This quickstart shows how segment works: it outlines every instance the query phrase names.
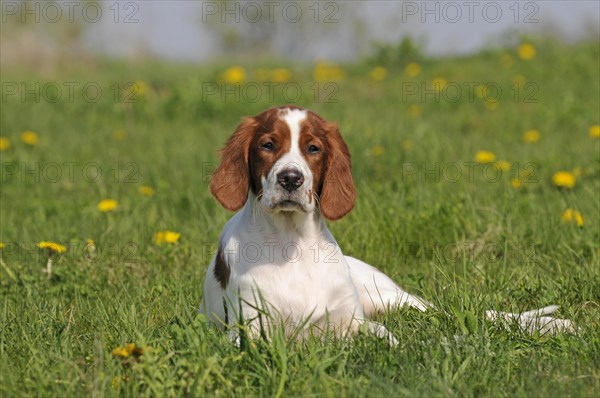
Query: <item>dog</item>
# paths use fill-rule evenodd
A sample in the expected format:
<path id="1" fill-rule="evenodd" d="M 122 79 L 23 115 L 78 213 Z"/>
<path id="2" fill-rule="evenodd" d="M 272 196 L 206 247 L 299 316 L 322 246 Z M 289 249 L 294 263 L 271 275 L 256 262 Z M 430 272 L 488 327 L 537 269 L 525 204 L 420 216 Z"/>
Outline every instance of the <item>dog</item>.
<path id="1" fill-rule="evenodd" d="M 374 313 L 405 305 L 424 311 L 435 307 L 427 301 L 406 292 L 380 270 L 358 259 L 344 255 L 324 221 L 336 221 L 351 211 L 355 204 L 356 191 L 352 176 L 350 152 L 340 133 L 337 124 L 327 121 L 312 111 L 295 106 L 283 106 L 269 109 L 256 116 L 244 118 L 227 142 L 222 152 L 222 161 L 212 176 L 210 187 L 213 195 L 224 208 L 238 212 L 227 222 L 219 239 L 217 251 L 207 271 L 200 311 L 212 322 L 230 331 L 232 338 L 239 342 L 239 334 L 233 326 L 245 325 L 245 330 L 253 337 L 261 335 L 273 325 L 283 325 L 287 334 L 305 335 L 314 331 L 332 331 L 337 337 L 346 337 L 364 331 L 386 339 L 392 345 L 398 344 L 396 338 L 381 324 L 370 319 Z M 551 306 L 542 309 L 518 314 L 488 311 L 486 317 L 492 320 L 513 320 L 530 332 L 553 332 L 572 329 L 571 321 L 546 317 L 559 307 Z"/>

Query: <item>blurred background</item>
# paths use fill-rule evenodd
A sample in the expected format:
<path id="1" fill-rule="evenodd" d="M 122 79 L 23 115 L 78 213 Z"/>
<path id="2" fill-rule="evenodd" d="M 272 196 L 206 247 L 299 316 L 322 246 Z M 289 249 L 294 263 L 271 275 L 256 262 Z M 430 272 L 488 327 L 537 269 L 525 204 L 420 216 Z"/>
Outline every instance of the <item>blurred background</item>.
<path id="1" fill-rule="evenodd" d="M 91 57 L 102 55 L 127 59 L 156 58 L 174 61 L 209 62 L 224 58 L 256 59 L 257 55 L 300 61 L 312 61 L 322 59 L 338 61 L 355 61 L 371 55 L 379 46 L 394 44 L 409 36 L 427 56 L 443 56 L 473 53 L 489 46 L 500 46 L 516 41 L 516 36 L 525 34 L 557 38 L 570 43 L 599 36 L 600 13 L 598 1 L 472 1 L 372 1 L 366 2 L 320 1 L 91 1 L 2 1 L 2 66 L 27 63 L 50 65 L 68 56 Z"/>

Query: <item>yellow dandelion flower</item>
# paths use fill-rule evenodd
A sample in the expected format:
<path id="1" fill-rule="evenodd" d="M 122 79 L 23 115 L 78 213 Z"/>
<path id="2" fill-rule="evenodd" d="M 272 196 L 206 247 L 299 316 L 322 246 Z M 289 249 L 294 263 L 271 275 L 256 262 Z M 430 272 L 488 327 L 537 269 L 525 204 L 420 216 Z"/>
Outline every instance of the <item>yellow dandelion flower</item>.
<path id="1" fill-rule="evenodd" d="M 166 230 L 168 231 L 160 231 L 155 234 L 155 240 L 156 244 L 160 245 L 163 243 L 176 243 L 179 239 L 181 235 L 179 233 L 172 231 Z"/>
<path id="2" fill-rule="evenodd" d="M 0 249 L 3 249 L 5 246 L 4 242 L 0 242 Z"/>
<path id="3" fill-rule="evenodd" d="M 504 160 L 500 160 L 495 163 L 495 167 L 499 170 L 504 171 L 509 171 L 511 168 L 511 163 L 508 161 Z"/>
<path id="4" fill-rule="evenodd" d="M 222 80 L 229 84 L 243 84 L 246 80 L 246 72 L 244 68 L 240 66 L 232 66 L 224 71 L 222 75 Z"/>
<path id="5" fill-rule="evenodd" d="M 28 130 L 21 133 L 21 139 L 25 144 L 30 145 L 32 146 L 37 144 L 38 142 L 38 134 L 32 131 Z"/>
<path id="6" fill-rule="evenodd" d="M 134 83 L 135 88 L 135 92 L 133 94 L 142 98 L 146 98 L 149 96 L 151 89 L 150 85 L 146 82 L 142 80 L 136 80 Z"/>
<path id="7" fill-rule="evenodd" d="M 285 68 L 278 68 L 271 71 L 271 80 L 274 82 L 284 83 L 290 81 L 292 76 L 291 71 Z"/>
<path id="8" fill-rule="evenodd" d="M 512 67 L 514 63 L 514 60 L 512 56 L 508 54 L 503 54 L 500 59 L 500 62 L 502 66 L 506 69 L 508 69 Z"/>
<path id="9" fill-rule="evenodd" d="M 525 143 L 534 143 L 538 141 L 539 141 L 540 137 L 541 136 L 539 131 L 534 129 L 532 129 L 524 132 L 522 138 Z"/>
<path id="10" fill-rule="evenodd" d="M 417 104 L 411 104 L 408 108 L 408 113 L 411 117 L 415 118 L 419 117 L 422 113 L 422 111 L 421 107 Z"/>
<path id="11" fill-rule="evenodd" d="M 9 138 L 0 136 L 0 151 L 4 151 L 11 147 L 11 142 Z"/>
<path id="12" fill-rule="evenodd" d="M 420 75 L 422 69 L 420 65 L 417 63 L 412 62 L 408 64 L 407 64 L 404 70 L 405 74 L 409 77 L 412 78 L 416 77 Z"/>
<path id="13" fill-rule="evenodd" d="M 50 251 L 58 253 L 63 253 L 67 251 L 66 247 L 57 243 L 53 242 L 45 241 L 43 241 L 38 243 L 38 247 L 43 249 L 47 249 Z"/>
<path id="14" fill-rule="evenodd" d="M 532 60 L 536 55 L 536 51 L 535 47 L 531 44 L 527 43 L 523 43 L 518 46 L 518 51 L 517 49 L 518 55 L 519 57 L 524 60 Z"/>
<path id="15" fill-rule="evenodd" d="M 493 152 L 482 150 L 476 153 L 475 157 L 475 161 L 479 163 L 492 163 L 496 161 L 496 156 Z"/>
<path id="16" fill-rule="evenodd" d="M 124 347 L 117 347 L 113 349 L 111 355 L 114 357 L 118 357 L 125 358 L 129 357 L 130 354 L 129 353 Z"/>
<path id="17" fill-rule="evenodd" d="M 119 202 L 113 199 L 105 199 L 100 201 L 97 205 L 97 209 L 102 212 L 109 212 L 113 211 L 119 206 Z"/>
<path id="18" fill-rule="evenodd" d="M 402 141 L 401 144 L 402 149 L 407 150 L 413 149 L 414 143 L 412 140 L 406 139 Z"/>
<path id="19" fill-rule="evenodd" d="M 322 82 L 337 81 L 342 80 L 345 76 L 345 72 L 338 66 L 334 64 L 327 62 L 318 62 L 315 66 L 313 72 L 313 77 L 315 81 Z"/>
<path id="20" fill-rule="evenodd" d="M 127 137 L 127 132 L 121 129 L 118 129 L 113 132 L 113 138 L 117 141 L 124 141 Z"/>
<path id="21" fill-rule="evenodd" d="M 382 156 L 385 151 L 383 146 L 377 145 L 371 148 L 371 153 L 375 156 Z"/>
<path id="22" fill-rule="evenodd" d="M 576 176 L 572 172 L 566 171 L 560 171 L 553 174 L 552 181 L 554 185 L 560 188 L 564 188 L 571 189 L 576 185 Z"/>
<path id="23" fill-rule="evenodd" d="M 511 180 L 511 184 L 512 188 L 517 189 L 521 188 L 522 184 L 522 181 L 518 178 L 514 178 Z"/>
<path id="24" fill-rule="evenodd" d="M 386 77 L 388 72 L 386 68 L 379 66 L 374 68 L 369 72 L 369 76 L 371 80 L 376 81 L 381 81 L 385 80 Z"/>
<path id="25" fill-rule="evenodd" d="M 584 220 L 580 212 L 577 210 L 571 209 L 569 208 L 562 212 L 561 217 L 561 222 L 566 223 L 574 223 L 578 226 L 583 226 L 584 224 Z"/>
<path id="26" fill-rule="evenodd" d="M 431 84 L 434 89 L 438 91 L 442 91 L 446 86 L 448 83 L 446 79 L 442 77 L 437 77 L 432 80 Z"/>
<path id="27" fill-rule="evenodd" d="M 128 344 L 114 348 L 111 353 L 113 357 L 118 358 L 126 359 L 132 356 L 137 359 L 144 354 L 144 349 L 138 346 L 134 343 L 128 343 Z"/>
<path id="28" fill-rule="evenodd" d="M 138 191 L 141 195 L 150 197 L 155 195 L 155 191 L 152 187 L 143 185 L 138 188 Z"/>
<path id="29" fill-rule="evenodd" d="M 600 138 L 600 125 L 594 125 L 589 128 L 589 136 L 592 138 Z"/>

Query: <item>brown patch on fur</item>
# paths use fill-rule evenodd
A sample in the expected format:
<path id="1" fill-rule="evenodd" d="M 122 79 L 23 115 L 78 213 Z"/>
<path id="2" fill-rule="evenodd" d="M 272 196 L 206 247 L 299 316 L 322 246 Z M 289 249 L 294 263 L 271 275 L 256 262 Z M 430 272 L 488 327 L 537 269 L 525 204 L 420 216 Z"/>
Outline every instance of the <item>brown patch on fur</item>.
<path id="1" fill-rule="evenodd" d="M 256 117 L 258 124 L 257 128 L 250 146 L 249 166 L 249 170 L 251 178 L 251 188 L 253 193 L 258 196 L 261 192 L 262 188 L 262 177 L 266 177 L 275 163 L 291 148 L 291 133 L 286 122 L 280 118 L 281 109 L 275 108 L 264 112 Z M 272 149 L 265 149 L 264 145 L 268 143 L 272 144 Z"/>
<path id="2" fill-rule="evenodd" d="M 231 272 L 230 268 L 225 259 L 221 246 L 219 246 L 215 261 L 214 275 L 218 282 L 219 282 L 222 289 L 225 290 L 228 284 Z"/>
<path id="3" fill-rule="evenodd" d="M 301 136 L 301 147 L 304 152 L 304 144 L 307 148 L 312 142 L 319 147 L 318 142 L 324 142 L 321 151 L 322 155 L 320 158 L 305 152 L 305 156 L 313 174 L 314 181 L 313 188 L 318 194 L 320 201 L 320 212 L 326 218 L 333 221 L 340 219 L 352 210 L 355 204 L 355 189 L 351 169 L 351 157 L 347 146 L 343 140 L 337 125 L 327 121 L 310 111 Z"/>
<path id="4" fill-rule="evenodd" d="M 225 148 L 221 151 L 222 159 L 221 163 L 211 178 L 210 189 L 215 197 L 226 209 L 234 211 L 240 209 L 244 204 L 247 198 L 250 184 L 248 165 L 248 155 L 250 143 L 258 124 L 254 118 L 244 118 L 227 142 Z"/>

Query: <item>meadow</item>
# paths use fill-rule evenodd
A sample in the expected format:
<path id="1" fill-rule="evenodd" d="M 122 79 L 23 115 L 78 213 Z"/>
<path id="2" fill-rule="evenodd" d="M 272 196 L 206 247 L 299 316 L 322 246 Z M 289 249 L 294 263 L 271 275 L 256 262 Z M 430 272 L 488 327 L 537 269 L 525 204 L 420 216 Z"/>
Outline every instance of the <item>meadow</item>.
<path id="1" fill-rule="evenodd" d="M 600 388 L 600 110 L 599 41 L 567 46 L 553 41 L 531 40 L 518 46 L 488 50 L 466 57 L 430 59 L 398 47 L 383 49 L 370 60 L 353 64 L 295 64 L 272 60 L 197 66 L 148 61 L 76 60 L 52 66 L 24 65 L 3 68 L 0 125 L 1 186 L 0 191 L 0 392 L 4 397 L 42 396 L 596 396 Z M 238 348 L 222 333 L 207 326 L 198 311 L 205 272 L 224 224 L 231 216 L 210 195 L 207 182 L 218 161 L 218 152 L 243 115 L 254 115 L 269 107 L 289 103 L 307 107 L 337 123 L 351 151 L 358 196 L 355 210 L 329 227 L 345 252 L 377 266 L 410 292 L 432 301 L 439 309 L 423 313 L 403 308 L 377 318 L 401 341 L 395 349 L 373 336 L 361 335 L 349 341 L 331 340 L 288 341 L 279 337 Z M 527 335 L 511 324 L 485 322 L 484 310 L 523 311 L 551 304 L 560 305 L 558 316 L 574 320 L 578 334 Z"/>

